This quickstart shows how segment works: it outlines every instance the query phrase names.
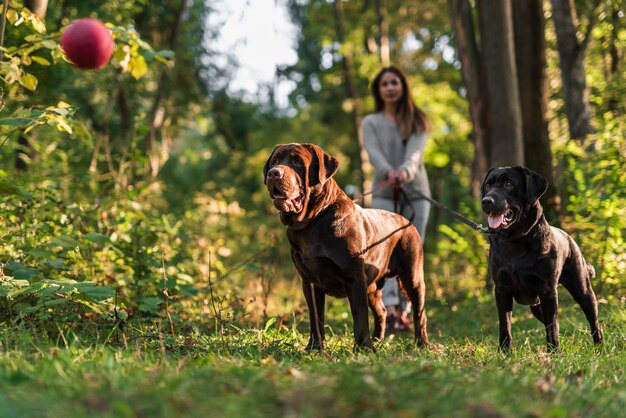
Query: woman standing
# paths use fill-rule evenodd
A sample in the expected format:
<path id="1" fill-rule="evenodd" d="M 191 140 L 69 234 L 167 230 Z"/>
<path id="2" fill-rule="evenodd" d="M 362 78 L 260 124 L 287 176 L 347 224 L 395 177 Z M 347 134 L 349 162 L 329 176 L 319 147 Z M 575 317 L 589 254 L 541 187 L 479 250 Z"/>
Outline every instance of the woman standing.
<path id="1" fill-rule="evenodd" d="M 412 221 L 424 241 L 430 206 L 429 202 L 420 198 L 420 193 L 430 197 L 430 191 L 428 179 L 424 164 L 424 152 L 427 136 L 430 129 L 428 118 L 415 104 L 404 74 L 396 66 L 389 66 L 381 69 L 372 82 L 371 89 L 375 102 L 375 112 L 364 118 L 362 125 L 364 144 L 374 168 L 372 207 L 397 212 L 408 218 L 413 217 Z M 383 302 L 387 309 L 387 328 L 390 333 L 409 330 L 410 324 L 408 316 L 411 310 L 410 304 L 400 291 L 397 280 L 388 280 L 383 289 Z M 394 199 L 394 183 L 400 183 L 409 202 L 404 199 Z"/>

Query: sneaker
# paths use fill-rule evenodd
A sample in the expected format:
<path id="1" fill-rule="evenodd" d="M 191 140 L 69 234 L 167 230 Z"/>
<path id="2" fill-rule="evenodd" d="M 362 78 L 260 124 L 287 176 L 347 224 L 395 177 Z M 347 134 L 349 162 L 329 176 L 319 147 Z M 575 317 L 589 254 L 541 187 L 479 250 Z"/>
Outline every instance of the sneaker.
<path id="1" fill-rule="evenodd" d="M 407 317 L 403 316 L 402 316 L 396 320 L 396 326 L 397 332 L 409 332 L 411 328 L 410 327 L 410 323 Z"/>

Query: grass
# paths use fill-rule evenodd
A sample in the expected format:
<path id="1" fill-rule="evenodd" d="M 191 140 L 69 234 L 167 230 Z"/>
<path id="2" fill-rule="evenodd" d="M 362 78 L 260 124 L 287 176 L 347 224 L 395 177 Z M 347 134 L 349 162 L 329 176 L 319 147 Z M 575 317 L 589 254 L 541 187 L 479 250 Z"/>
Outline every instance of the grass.
<path id="1" fill-rule="evenodd" d="M 538 322 L 517 305 L 514 315 L 513 333 L 516 349 L 509 357 L 496 351 L 497 333 L 494 301 L 489 297 L 451 302 L 434 301 L 429 305 L 431 345 L 427 350 L 415 349 L 410 338 L 397 337 L 379 344 L 377 354 L 355 354 L 352 350 L 351 321 L 343 318 L 344 302 L 331 301 L 329 336 L 326 353 L 308 353 L 301 350 L 306 342 L 306 323 L 280 324 L 271 322 L 262 330 L 227 327 L 223 333 L 185 335 L 172 341 L 149 337 L 144 332 L 128 339 L 128 348 L 100 343 L 67 331 L 55 339 L 42 336 L 24 326 L 19 330 L 4 328 L 0 331 L 0 417 L 13 417 L 348 417 L 621 417 L 626 407 L 626 310 L 623 301 L 600 305 L 600 313 L 607 342 L 599 348 L 593 346 L 582 314 L 577 307 L 564 303 L 561 309 L 562 350 L 554 355 L 546 354 L 544 333 Z"/>

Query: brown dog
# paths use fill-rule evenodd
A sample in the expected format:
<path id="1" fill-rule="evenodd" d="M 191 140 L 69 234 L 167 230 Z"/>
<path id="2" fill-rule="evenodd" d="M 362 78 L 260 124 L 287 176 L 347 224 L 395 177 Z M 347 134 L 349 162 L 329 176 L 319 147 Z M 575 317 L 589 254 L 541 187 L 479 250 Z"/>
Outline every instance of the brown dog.
<path id="1" fill-rule="evenodd" d="M 287 236 L 291 246 L 292 259 L 302 279 L 302 285 L 309 312 L 311 328 L 307 349 L 323 349 L 325 295 L 348 298 L 353 318 L 355 344 L 361 348 L 372 349 L 368 320 L 368 303 L 374 314 L 375 325 L 373 338 L 382 339 L 385 332 L 386 310 L 381 298 L 385 278 L 399 276 L 404 291 L 413 306 L 414 332 L 417 344 L 422 346 L 428 343 L 424 306 L 425 290 L 423 274 L 423 249 L 417 229 L 405 218 L 392 212 L 373 209 L 364 209 L 355 204 L 340 188 L 332 177 L 338 168 L 338 161 L 316 145 L 295 143 L 276 146 L 264 167 L 265 183 L 283 222 L 287 227 Z"/>
<path id="2" fill-rule="evenodd" d="M 557 287 L 559 283 L 565 287 L 582 309 L 590 325 L 592 336 L 595 343 L 601 343 L 603 338 L 598 321 L 596 297 L 592 288 L 590 279 L 596 275 L 593 267 L 586 262 L 579 248 L 572 238 L 560 229 L 550 226 L 546 220 L 539 199 L 548 187 L 546 179 L 532 170 L 520 166 L 495 168 L 489 171 L 482 185 L 482 207 L 488 219 L 490 234 L 489 268 L 495 284 L 495 293 L 500 325 L 500 349 L 507 351 L 511 348 L 511 318 L 513 298 L 520 304 L 529 305 L 532 314 L 545 325 L 548 348 L 552 350 L 559 346 L 558 303 Z"/>

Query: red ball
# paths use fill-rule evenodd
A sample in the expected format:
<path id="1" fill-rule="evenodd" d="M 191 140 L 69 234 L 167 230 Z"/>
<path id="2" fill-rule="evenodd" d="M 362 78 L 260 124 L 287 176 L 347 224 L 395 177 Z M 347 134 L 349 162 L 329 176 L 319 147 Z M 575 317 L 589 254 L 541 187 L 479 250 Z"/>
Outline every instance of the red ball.
<path id="1" fill-rule="evenodd" d="M 110 31 L 98 20 L 90 18 L 85 18 L 76 20 L 67 26 L 63 32 L 60 44 L 66 56 L 73 64 L 82 69 L 99 69 L 106 65 L 109 61 L 113 53 L 114 47 L 114 42 Z"/>

